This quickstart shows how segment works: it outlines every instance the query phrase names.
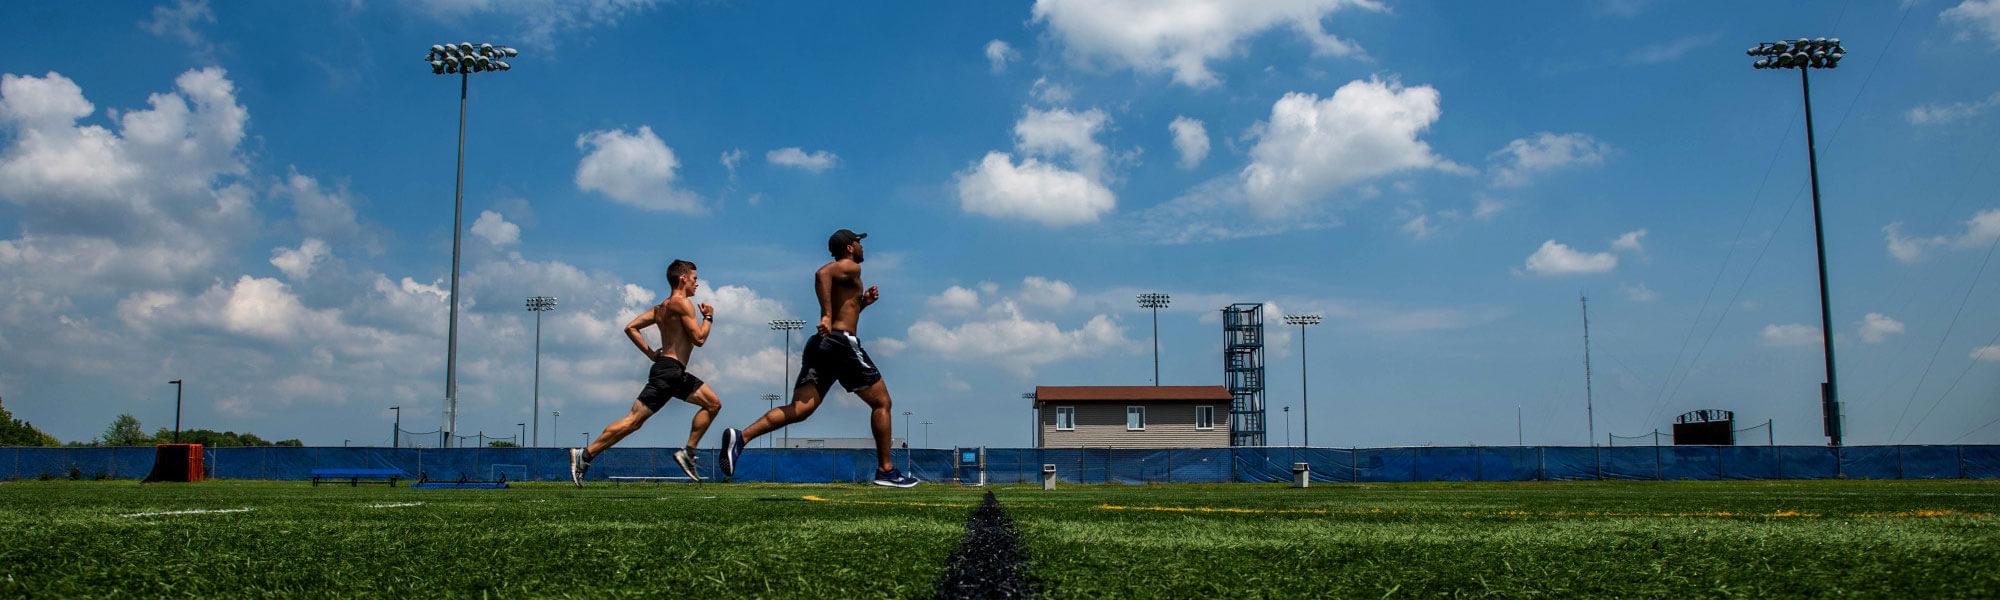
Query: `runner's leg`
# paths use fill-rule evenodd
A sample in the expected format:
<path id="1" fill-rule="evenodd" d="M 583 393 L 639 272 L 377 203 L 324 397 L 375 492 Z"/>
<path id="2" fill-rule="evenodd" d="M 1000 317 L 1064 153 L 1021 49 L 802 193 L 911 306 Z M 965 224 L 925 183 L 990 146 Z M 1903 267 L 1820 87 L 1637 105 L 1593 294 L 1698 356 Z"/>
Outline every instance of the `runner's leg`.
<path id="1" fill-rule="evenodd" d="M 693 416 L 686 448 L 697 448 L 698 444 L 720 409 L 721 405 L 719 398 L 708 385 L 704 384 L 685 400 L 699 408 Z"/>
<path id="2" fill-rule="evenodd" d="M 811 383 L 802 383 L 795 388 L 792 401 L 785 405 L 770 409 L 754 423 L 742 430 L 743 439 L 747 441 L 790 424 L 805 420 L 818 408 L 822 400 L 823 392 L 819 387 Z"/>
<path id="3" fill-rule="evenodd" d="M 892 423 L 891 398 L 884 381 L 878 380 L 873 383 L 854 391 L 871 409 L 871 429 L 875 439 L 880 471 L 885 471 L 895 468 L 891 457 L 892 431 Z"/>
<path id="4" fill-rule="evenodd" d="M 586 450 L 588 457 L 595 457 L 627 436 L 639 430 L 647 419 L 654 414 L 653 409 L 647 407 L 643 402 L 635 401 L 628 415 L 609 424 L 589 446 Z"/>

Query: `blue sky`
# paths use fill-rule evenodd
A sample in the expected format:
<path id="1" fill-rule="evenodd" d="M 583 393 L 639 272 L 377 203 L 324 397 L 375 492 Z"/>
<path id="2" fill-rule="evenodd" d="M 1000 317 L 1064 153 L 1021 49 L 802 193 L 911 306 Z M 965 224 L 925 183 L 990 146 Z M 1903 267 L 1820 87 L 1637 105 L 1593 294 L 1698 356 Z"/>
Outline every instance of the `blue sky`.
<path id="1" fill-rule="evenodd" d="M 391 404 L 404 406 L 405 429 L 432 430 L 441 421 L 457 77 L 434 76 L 420 59 L 432 42 L 489 41 L 522 49 L 512 71 L 472 76 L 467 137 L 460 431 L 506 433 L 528 420 L 534 323 L 520 301 L 537 293 L 563 298 L 543 324 L 542 409 L 564 411 L 555 441 L 572 442 L 626 410 L 647 366 L 617 329 L 667 290 L 661 271 L 675 257 L 698 262 L 719 327 L 692 367 L 724 396 L 723 426 L 748 423 L 784 381 L 782 340 L 764 321 L 814 315 L 810 275 L 833 228 L 871 232 L 866 278 L 884 291 L 861 328 L 897 399 L 938 445 L 1026 445 L 1030 415 L 1019 395 L 1037 385 L 1150 383 L 1152 322 L 1132 296 L 1158 290 L 1175 298 L 1158 319 L 1164 384 L 1220 384 L 1219 307 L 1237 301 L 1328 317 L 1308 334 L 1315 443 L 1340 446 L 1514 444 L 1517 408 L 1527 444 L 1586 443 L 1579 293 L 1590 295 L 1597 434 L 1642 434 L 1693 408 L 1732 408 L 1743 423 L 1773 419 L 1779 443 L 1818 444 L 1818 306 L 1799 89 L 1795 73 L 1751 70 L 1744 48 L 1776 38 L 1840 36 L 1851 53 L 1838 69 L 1812 74 L 1836 335 L 1849 444 L 2000 442 L 2000 265 L 1986 264 L 2000 235 L 1999 79 L 1967 74 L 2000 51 L 2000 1 L 1730 5 L 1681 3 L 1071 2 L 828 5 L 650 1 L 209 3 L 10 3 L 0 15 L 0 393 L 10 410 L 64 439 L 90 439 L 122 411 L 156 427 L 172 421 L 172 378 L 188 379 L 187 424 L 337 445 L 387 443 Z M 1272 443 L 1285 443 L 1283 405 L 1300 429 L 1298 333 L 1274 326 L 1268 352 Z M 797 433 L 864 436 L 866 410 L 845 394 Z M 675 404 L 627 444 L 673 445 L 693 408 Z"/>

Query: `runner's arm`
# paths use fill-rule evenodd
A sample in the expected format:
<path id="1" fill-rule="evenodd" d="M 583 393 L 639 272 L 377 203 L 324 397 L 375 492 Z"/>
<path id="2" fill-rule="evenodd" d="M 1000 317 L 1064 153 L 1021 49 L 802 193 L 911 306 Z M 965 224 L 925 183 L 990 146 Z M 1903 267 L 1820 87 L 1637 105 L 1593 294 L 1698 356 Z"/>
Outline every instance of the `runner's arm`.
<path id="1" fill-rule="evenodd" d="M 695 346 L 704 346 L 710 331 L 712 320 L 704 315 L 698 315 L 689 311 L 685 305 L 669 307 L 674 313 L 673 318 L 677 318 L 681 324 L 692 336 L 692 341 Z"/>
<path id="2" fill-rule="evenodd" d="M 650 359 L 656 359 L 656 352 L 647 342 L 641 330 L 645 327 L 655 324 L 656 320 L 652 309 L 648 309 L 636 316 L 626 325 L 624 332 L 633 343 Z"/>
<path id="3" fill-rule="evenodd" d="M 828 265 L 818 270 L 815 275 L 815 289 L 820 308 L 820 318 L 817 327 L 817 333 L 826 334 L 831 330 L 832 306 L 833 265 Z"/>

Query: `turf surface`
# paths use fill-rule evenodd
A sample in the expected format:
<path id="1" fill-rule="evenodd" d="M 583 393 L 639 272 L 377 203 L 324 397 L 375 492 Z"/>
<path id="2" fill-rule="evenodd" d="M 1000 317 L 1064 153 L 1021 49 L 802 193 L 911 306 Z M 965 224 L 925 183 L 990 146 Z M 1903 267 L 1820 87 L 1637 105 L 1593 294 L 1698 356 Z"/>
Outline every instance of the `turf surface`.
<path id="1" fill-rule="evenodd" d="M 1356 597 L 1464 595 L 1549 596 L 2000 596 L 2000 481 L 1805 481 L 1801 482 L 1617 482 L 1331 485 L 1302 490 L 1251 484 L 1151 486 L 1000 487 L 994 490 L 1019 535 L 1029 574 L 1045 597 Z M 910 490 L 841 486 L 602 484 L 580 491 L 552 484 L 493 491 L 321 486 L 287 482 L 209 482 L 195 485 L 18 481 L 0 486 L 0 597 L 93 596 L 594 596 L 925 597 L 933 595 L 984 491 L 933 484 Z"/>

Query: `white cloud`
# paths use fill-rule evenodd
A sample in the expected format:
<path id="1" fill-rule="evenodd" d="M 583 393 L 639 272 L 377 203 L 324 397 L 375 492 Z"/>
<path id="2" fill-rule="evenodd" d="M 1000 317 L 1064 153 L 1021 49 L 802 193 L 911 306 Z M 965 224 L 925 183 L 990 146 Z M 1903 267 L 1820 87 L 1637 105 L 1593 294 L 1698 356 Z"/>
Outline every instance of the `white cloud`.
<path id="1" fill-rule="evenodd" d="M 1100 177 L 1105 167 L 1106 149 L 1094 139 L 1107 125 L 1109 118 L 1103 111 L 1095 109 L 1079 112 L 1061 108 L 1041 110 L 1030 107 L 1014 127 L 1017 149 L 1024 153 L 1056 159 L 1067 158 L 1079 170 L 1095 179 Z"/>
<path id="2" fill-rule="evenodd" d="M 96 111 L 76 83 L 53 71 L 42 77 L 0 75 L 0 127 L 13 133 L 0 153 L 0 201 L 20 206 L 15 222 L 22 237 L 5 243 L 0 259 L 37 257 L 0 277 L 33 276 L 37 287 L 69 289 L 87 282 L 109 283 L 97 276 L 117 274 L 123 284 L 162 283 L 196 274 L 217 262 L 226 250 L 256 234 L 255 192 L 239 179 L 247 171 L 238 150 L 249 116 L 234 96 L 234 87 L 220 68 L 188 70 L 175 79 L 175 91 L 148 95 L 149 108 L 115 112 L 117 130 L 77 122 Z"/>
<path id="3" fill-rule="evenodd" d="M 1644 255 L 1645 251 L 1642 242 L 1649 230 L 1643 229 L 1627 232 L 1614 240 L 1612 244 L 1612 250 L 1630 252 L 1635 254 Z"/>
<path id="4" fill-rule="evenodd" d="M 821 173 L 834 167 L 838 161 L 837 155 L 828 151 L 820 150 L 808 153 L 799 147 L 787 147 L 767 152 L 766 158 L 769 163 L 776 165 L 796 168 L 814 173 Z"/>
<path id="5" fill-rule="evenodd" d="M 1620 291 L 1625 295 L 1628 300 L 1635 302 L 1646 303 L 1653 302 L 1659 299 L 1659 294 L 1648 288 L 1643 282 L 1636 284 L 1620 285 Z"/>
<path id="6" fill-rule="evenodd" d="M 307 278 L 316 266 L 329 256 L 330 250 L 326 243 L 316 238 L 307 238 L 296 248 L 274 248 L 269 262 L 285 274 L 287 278 L 295 281 Z"/>
<path id="7" fill-rule="evenodd" d="M 1535 175 L 1571 167 L 1600 165 L 1612 150 L 1610 146 L 1583 133 L 1556 134 L 1548 132 L 1541 132 L 1531 137 L 1515 139 L 1489 156 L 1492 166 L 1493 184 L 1502 187 L 1520 187 L 1528 184 Z"/>
<path id="8" fill-rule="evenodd" d="M 1019 53 L 1012 48 L 1010 44 L 1002 40 L 994 39 L 984 45 L 984 54 L 990 65 L 990 70 L 994 73 L 1002 73 L 1006 68 L 1008 63 L 1019 58 Z"/>
<path id="9" fill-rule="evenodd" d="M 504 247 L 516 244 L 520 241 L 520 226 L 505 220 L 504 216 L 499 213 L 489 210 L 482 211 L 471 228 L 471 232 L 496 247 Z"/>
<path id="10" fill-rule="evenodd" d="M 1251 162 L 1239 173 L 1244 197 L 1258 215 L 1272 219 L 1291 216 L 1343 188 L 1370 179 L 1400 172 L 1429 169 L 1460 173 L 1465 169 L 1434 154 L 1428 144 L 1417 137 L 1441 117 L 1438 91 L 1428 86 L 1406 87 L 1397 82 L 1375 79 L 1351 81 L 1326 99 L 1307 93 L 1288 93 L 1273 105 L 1270 118 L 1253 129 L 1256 145 L 1250 149 Z"/>
<path id="11" fill-rule="evenodd" d="M 659 0 L 433 0 L 429 2 L 406 4 L 444 23 L 462 23 L 467 17 L 485 14 L 493 15 L 503 22 L 521 24 L 510 38 L 521 40 L 522 45 L 543 48 L 553 48 L 557 37 L 562 34 L 615 25 L 625 18 L 645 12 L 660 4 Z"/>
<path id="12" fill-rule="evenodd" d="M 1822 338 L 1817 327 L 1801 324 L 1771 324 L 1762 329 L 1760 336 L 1762 341 L 1765 345 L 1773 347 L 1788 347 L 1813 346 L 1821 344 Z"/>
<path id="13" fill-rule="evenodd" d="M 1334 12 L 1350 7 L 1379 11 L 1387 9 L 1373 0 L 1266 0 L 1255 2 L 1234 2 L 1219 0 L 1038 0 L 1032 10 L 1034 22 L 1046 23 L 1056 39 L 1062 42 L 1068 55 L 1074 62 L 1129 68 L 1144 73 L 1172 72 L 1173 82 L 1193 87 L 1210 87 L 1220 82 L 1208 66 L 1212 61 L 1241 54 L 1245 41 L 1271 29 L 1287 26 L 1311 43 L 1314 55 L 1363 56 L 1359 46 L 1326 32 L 1321 23 Z"/>
<path id="14" fill-rule="evenodd" d="M 2000 47 L 2000 0 L 1965 0 L 1959 4 L 1940 13 L 1940 20 L 1962 28 L 1959 37 L 1965 39 L 1975 32 L 1982 34 L 1997 47 Z"/>
<path id="15" fill-rule="evenodd" d="M 1203 161 L 1210 150 L 1210 142 L 1203 121 L 1178 115 L 1169 125 L 1169 129 L 1173 135 L 1173 144 L 1180 156 L 1179 166 L 1184 169 L 1191 169 Z"/>
<path id="16" fill-rule="evenodd" d="M 1894 319 L 1881 314 L 1872 312 L 1865 315 L 1863 320 L 1859 326 L 1859 335 L 1865 342 L 1870 344 L 1882 342 L 1890 336 L 1903 333 L 1905 329 L 1904 324 Z"/>
<path id="17" fill-rule="evenodd" d="M 1052 322 L 1026 319 L 1012 300 L 1004 300 L 989 310 L 986 316 L 951 327 L 926 319 L 918 321 L 907 329 L 907 344 L 934 357 L 948 361 L 999 365 L 1024 378 L 1032 376 L 1034 367 L 1047 363 L 1129 350 L 1135 344 L 1125 337 L 1124 330 L 1105 315 L 1096 315 L 1078 329 L 1065 330 Z"/>
<path id="18" fill-rule="evenodd" d="M 200 62 L 213 62 L 215 48 L 195 27 L 198 22 L 213 23 L 217 20 L 205 0 L 178 0 L 172 5 L 162 5 L 154 7 L 151 20 L 140 23 L 141 27 L 154 35 L 176 39 L 190 47 Z"/>
<path id="19" fill-rule="evenodd" d="M 2000 209 L 1987 209 L 1979 212 L 1964 222 L 1964 232 L 1953 236 L 1937 235 L 1929 237 L 1904 236 L 1901 223 L 1891 223 L 1883 228 L 1888 252 L 1899 261 L 1908 264 L 1918 262 L 1931 248 L 1979 249 L 1988 247 L 2000 239 Z"/>
<path id="20" fill-rule="evenodd" d="M 719 158 L 720 163 L 724 166 L 728 174 L 730 181 L 734 181 L 736 177 L 736 169 L 745 154 L 739 147 L 722 153 Z"/>
<path id="21" fill-rule="evenodd" d="M 1073 97 L 1073 92 L 1069 87 L 1049 81 L 1046 77 L 1040 77 L 1032 84 L 1030 94 L 1039 101 L 1048 104 L 1060 104 L 1069 102 Z"/>
<path id="22" fill-rule="evenodd" d="M 939 294 L 928 299 L 927 304 L 931 309 L 948 314 L 966 314 L 976 311 L 980 306 L 978 295 L 971 290 L 957 286 L 951 286 Z"/>
<path id="23" fill-rule="evenodd" d="M 1612 271 L 1618 265 L 1618 257 L 1610 252 L 1583 253 L 1552 239 L 1544 242 L 1537 251 L 1527 258 L 1526 267 L 1529 272 L 1545 276 L 1560 276 L 1604 273 Z"/>
<path id="24" fill-rule="evenodd" d="M 574 181 L 581 190 L 600 192 L 620 203 L 643 209 L 699 214 L 703 209 L 697 197 L 673 187 L 679 163 L 673 151 L 647 126 L 641 126 L 635 133 L 627 133 L 622 130 L 595 131 L 579 136 L 575 145 L 586 153 L 578 166 Z"/>
<path id="25" fill-rule="evenodd" d="M 1436 233 L 1436 228 L 1430 224 L 1429 214 L 1418 214 L 1403 223 L 1399 230 L 1418 240 L 1428 239 Z"/>
<path id="26" fill-rule="evenodd" d="M 1489 220 L 1505 209 L 1507 205 L 1497 200 L 1482 196 L 1475 199 L 1475 207 L 1471 217 L 1483 221 Z"/>
<path id="27" fill-rule="evenodd" d="M 1049 307 L 1062 307 L 1068 305 L 1076 296 L 1076 290 L 1068 283 L 1036 276 L 1029 276 L 1024 279 L 1020 299 L 1024 302 Z"/>
<path id="28" fill-rule="evenodd" d="M 2000 346 L 1990 345 L 1976 348 L 1969 354 L 1969 358 L 1980 361 L 1989 362 L 2000 362 Z"/>
<path id="29" fill-rule="evenodd" d="M 990 151 L 978 164 L 956 175 L 961 208 L 967 212 L 995 217 L 1026 220 L 1057 227 L 1092 222 L 1115 208 L 1116 197 L 1102 181 L 1106 174 L 1106 149 L 1093 138 L 1108 124 L 1108 117 L 1099 109 L 1077 112 L 1066 109 L 1041 110 L 1030 107 L 1014 128 L 1016 148 L 1023 156 L 1018 165 L 1011 153 Z M 1053 161 L 1066 161 L 1068 169 Z"/>
<path id="30" fill-rule="evenodd" d="M 1995 106 L 2000 106 L 2000 93 L 1995 93 L 1982 100 L 1967 102 L 1958 102 L 1947 104 L 1926 104 L 1911 108 L 1906 114 L 1906 118 L 1910 123 L 1920 125 L 1933 125 L 1946 124 L 1971 118 Z"/>

